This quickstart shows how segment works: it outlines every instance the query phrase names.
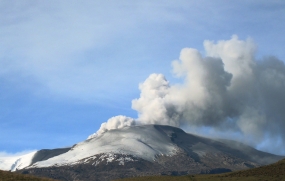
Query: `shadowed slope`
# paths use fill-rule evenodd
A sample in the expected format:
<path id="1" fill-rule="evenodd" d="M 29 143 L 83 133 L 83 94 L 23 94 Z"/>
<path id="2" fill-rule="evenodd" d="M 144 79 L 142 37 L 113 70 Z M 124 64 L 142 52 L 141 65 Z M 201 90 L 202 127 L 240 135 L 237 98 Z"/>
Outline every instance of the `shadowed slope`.
<path id="1" fill-rule="evenodd" d="M 259 181 L 263 180 L 278 181 L 284 181 L 285 179 L 285 159 L 281 160 L 276 163 L 269 165 L 242 171 L 237 171 L 232 173 L 213 175 L 199 175 L 177 176 L 151 176 L 145 177 L 129 178 L 117 180 L 118 181 L 147 181 L 151 180 L 160 181 L 210 181 L 243 181 Z"/>
<path id="2" fill-rule="evenodd" d="M 69 148 L 59 148 L 57 149 L 44 149 L 37 151 L 32 160 L 31 165 L 39 161 L 41 161 L 48 160 L 48 159 L 59 155 L 67 152 L 71 149 Z"/>
<path id="3" fill-rule="evenodd" d="M 144 125 L 138 126 L 127 127 L 120 129 L 111 130 L 91 139 L 89 139 L 75 145 L 67 152 L 43 161 L 37 162 L 31 166 L 19 171 L 27 173 L 56 179 L 71 180 L 77 179 L 80 180 L 109 180 L 121 178 L 140 176 L 163 175 L 177 175 L 202 174 L 221 173 L 257 167 L 263 164 L 269 164 L 278 161 L 284 157 L 258 151 L 252 147 L 232 141 L 222 140 L 216 140 L 186 133 L 182 129 L 174 127 L 159 125 Z"/>

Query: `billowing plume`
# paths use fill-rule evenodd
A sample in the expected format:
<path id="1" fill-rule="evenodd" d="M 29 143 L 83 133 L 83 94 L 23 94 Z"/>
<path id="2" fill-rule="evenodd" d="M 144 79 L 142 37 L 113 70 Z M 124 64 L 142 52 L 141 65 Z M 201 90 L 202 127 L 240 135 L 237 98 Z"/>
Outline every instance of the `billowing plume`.
<path id="1" fill-rule="evenodd" d="M 205 55 L 202 55 L 197 49 L 187 48 L 182 49 L 179 60 L 172 61 L 173 73 L 178 78 L 183 79 L 183 83 L 171 85 L 162 74 L 152 74 L 142 83 L 139 86 L 141 93 L 139 98 L 132 101 L 132 108 L 138 112 L 138 116 L 137 121 L 141 124 L 164 124 L 178 127 L 183 125 L 209 127 L 218 131 L 225 130 L 229 130 L 240 133 L 253 142 L 259 143 L 267 138 L 284 141 L 285 135 L 285 66 L 283 62 L 274 57 L 268 57 L 261 60 L 256 60 L 255 55 L 256 47 L 252 39 L 240 40 L 234 35 L 230 40 L 214 42 L 210 41 L 204 41 Z"/>
<path id="2" fill-rule="evenodd" d="M 102 123 L 100 129 L 95 133 L 91 135 L 86 139 L 89 139 L 94 138 L 103 133 L 109 130 L 123 128 L 123 127 L 132 126 L 136 123 L 134 119 L 132 118 L 120 115 L 111 118 L 106 122 Z"/>
<path id="3" fill-rule="evenodd" d="M 223 63 L 220 59 L 214 58 L 203 58 L 197 50 L 186 48 L 181 51 L 180 60 L 173 62 L 174 71 L 177 76 L 185 78 L 185 83 L 182 85 L 177 85 L 169 86 L 165 78 L 160 74 L 152 74 L 144 83 L 140 85 L 141 93 L 141 98 L 133 100 L 132 105 L 133 109 L 137 110 L 139 114 L 138 120 L 143 123 L 164 124 L 175 126 L 179 126 L 185 123 L 189 123 L 197 125 L 214 124 L 215 121 L 221 121 L 225 115 L 224 111 L 227 109 L 227 99 L 225 96 L 228 86 L 229 87 L 232 76 L 231 74 L 224 71 L 223 67 Z"/>

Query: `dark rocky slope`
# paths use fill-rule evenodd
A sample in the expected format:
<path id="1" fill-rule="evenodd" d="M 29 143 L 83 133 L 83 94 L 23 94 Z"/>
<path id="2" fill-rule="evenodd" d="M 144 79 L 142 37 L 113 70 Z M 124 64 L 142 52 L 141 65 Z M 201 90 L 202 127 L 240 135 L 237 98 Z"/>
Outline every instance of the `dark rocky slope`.
<path id="1" fill-rule="evenodd" d="M 168 126 L 148 125 L 142 127 L 154 126 L 156 131 L 160 132 L 161 135 L 168 136 L 170 141 L 178 147 L 176 154 L 171 156 L 165 155 L 157 155 L 154 161 L 149 161 L 129 155 L 112 154 L 112 161 L 109 161 L 108 153 L 103 153 L 90 158 L 72 165 L 54 167 L 24 169 L 19 172 L 63 180 L 110 180 L 120 178 L 151 175 L 177 175 L 215 173 L 219 173 L 239 170 L 258 167 L 259 166 L 275 162 L 283 158 L 282 157 L 259 151 L 243 144 L 239 144 L 226 140 L 214 140 L 186 133 L 182 130 L 178 128 Z"/>

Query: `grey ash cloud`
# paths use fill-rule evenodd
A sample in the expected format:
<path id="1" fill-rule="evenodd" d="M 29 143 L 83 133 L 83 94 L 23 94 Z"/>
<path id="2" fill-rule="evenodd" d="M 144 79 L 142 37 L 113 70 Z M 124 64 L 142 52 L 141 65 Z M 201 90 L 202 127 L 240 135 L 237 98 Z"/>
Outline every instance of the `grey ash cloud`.
<path id="1" fill-rule="evenodd" d="M 152 74 L 142 83 L 138 86 L 141 92 L 140 97 L 132 101 L 132 108 L 138 112 L 138 116 L 136 124 L 155 124 L 177 126 L 208 127 L 218 132 L 226 130 L 239 133 L 247 143 L 253 144 L 256 146 L 271 140 L 271 144 L 274 145 L 274 141 L 278 140 L 284 143 L 285 133 L 285 67 L 284 62 L 275 57 L 266 57 L 261 60 L 255 59 L 256 46 L 252 39 L 240 40 L 234 34 L 231 39 L 214 42 L 208 40 L 204 41 L 205 55 L 193 48 L 186 48 L 182 49 L 179 60 L 172 61 L 173 73 L 178 78 L 183 79 L 183 83 L 171 85 L 163 74 Z M 279 148 L 284 155 L 284 146 L 276 143 L 275 148 Z M 129 126 L 135 124 L 130 118 L 124 117 Z M 118 119 L 121 125 L 123 118 L 121 115 Z M 116 117 L 109 122 L 115 123 Z"/>

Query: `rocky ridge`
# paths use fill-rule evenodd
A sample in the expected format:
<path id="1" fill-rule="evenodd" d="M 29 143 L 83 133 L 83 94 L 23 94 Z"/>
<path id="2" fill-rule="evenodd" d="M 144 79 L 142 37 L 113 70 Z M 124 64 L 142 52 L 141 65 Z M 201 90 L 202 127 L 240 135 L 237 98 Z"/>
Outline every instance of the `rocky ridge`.
<path id="1" fill-rule="evenodd" d="M 191 134 L 186 133 L 181 129 L 169 126 L 153 125 L 148 125 L 144 126 L 137 126 L 116 130 L 109 130 L 107 136 L 116 139 L 108 140 L 108 146 L 113 146 L 114 150 L 96 154 L 89 154 L 98 148 L 95 147 L 103 139 L 107 139 L 104 136 L 83 142 L 76 145 L 71 148 L 66 152 L 46 160 L 49 164 L 53 163 L 52 166 L 43 167 L 45 160 L 36 162 L 22 170 L 18 171 L 22 173 L 48 177 L 63 180 L 110 180 L 120 178 L 151 175 L 180 175 L 191 174 L 220 173 L 258 167 L 259 166 L 276 162 L 284 157 L 262 152 L 243 144 L 239 144 L 226 140 L 215 140 Z M 77 153 L 79 149 L 87 156 L 72 162 L 67 160 L 68 156 Z M 134 144 L 132 148 L 127 144 L 131 150 L 129 155 L 126 149 L 125 141 L 130 141 Z M 155 155 L 144 152 L 150 149 Z M 153 145 L 159 143 L 164 145 Z M 51 162 L 50 160 L 62 162 Z M 101 149 L 107 145 L 102 145 Z M 87 148 L 92 148 L 92 150 L 86 149 Z M 137 130 L 143 130 L 142 132 Z"/>

